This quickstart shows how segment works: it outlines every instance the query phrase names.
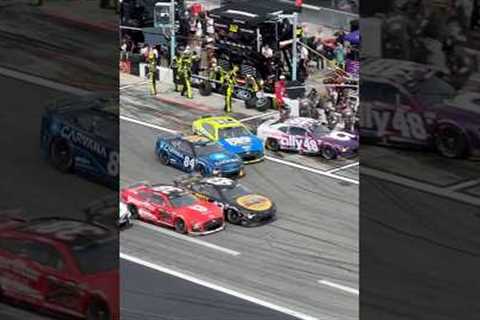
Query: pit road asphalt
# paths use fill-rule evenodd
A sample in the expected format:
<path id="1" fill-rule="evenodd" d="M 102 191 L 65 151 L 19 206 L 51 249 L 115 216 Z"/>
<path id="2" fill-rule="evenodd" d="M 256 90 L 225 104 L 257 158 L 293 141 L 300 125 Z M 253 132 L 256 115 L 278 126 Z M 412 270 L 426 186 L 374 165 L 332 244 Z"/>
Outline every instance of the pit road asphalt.
<path id="1" fill-rule="evenodd" d="M 199 238 L 202 241 L 238 252 L 236 256 L 178 238 L 173 238 L 169 235 L 137 224 L 121 233 L 121 252 L 166 267 L 194 276 L 198 278 L 321 319 L 358 319 L 358 296 L 338 289 L 319 284 L 318 280 L 326 280 L 352 288 L 358 288 L 358 185 L 349 184 L 269 161 L 247 166 L 247 176 L 240 181 L 254 191 L 267 195 L 276 202 L 278 209 L 278 219 L 270 224 L 254 228 L 228 225 L 225 231 Z M 122 120 L 120 132 L 121 152 L 121 186 L 141 180 L 169 183 L 183 174 L 179 171 L 160 164 L 153 151 L 154 143 L 158 135 L 165 135 L 164 132 Z M 248 319 L 265 319 L 254 316 Z M 131 306 L 133 312 L 139 306 Z"/>

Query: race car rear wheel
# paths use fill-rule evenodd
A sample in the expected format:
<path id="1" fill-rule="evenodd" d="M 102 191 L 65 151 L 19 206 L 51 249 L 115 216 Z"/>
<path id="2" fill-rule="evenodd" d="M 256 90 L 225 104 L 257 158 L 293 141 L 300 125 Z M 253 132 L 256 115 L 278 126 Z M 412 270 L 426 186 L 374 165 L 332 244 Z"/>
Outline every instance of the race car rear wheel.
<path id="1" fill-rule="evenodd" d="M 326 146 L 322 149 L 321 153 L 322 157 L 323 157 L 328 160 L 332 160 L 336 158 L 337 156 L 336 151 L 330 146 Z"/>
<path id="2" fill-rule="evenodd" d="M 109 312 L 108 308 L 106 304 L 100 301 L 94 301 L 88 306 L 86 314 L 86 320 L 109 320 L 110 318 Z"/>
<path id="3" fill-rule="evenodd" d="M 258 97 L 253 97 L 249 99 L 244 102 L 246 110 L 247 109 L 251 109 L 256 108 L 257 98 Z"/>
<path id="4" fill-rule="evenodd" d="M 264 98 L 257 99 L 256 104 L 256 108 L 257 110 L 262 112 L 267 110 L 271 108 L 272 106 L 272 101 L 271 99 L 267 97 L 262 97 Z"/>
<path id="5" fill-rule="evenodd" d="M 228 209 L 226 212 L 226 217 L 227 221 L 233 224 L 237 225 L 241 223 L 241 214 L 236 210 L 232 209 Z"/>
<path id="6" fill-rule="evenodd" d="M 187 232 L 187 230 L 185 222 L 181 219 L 177 219 L 175 223 L 175 231 L 182 234 L 186 234 Z"/>
<path id="7" fill-rule="evenodd" d="M 201 96 L 207 96 L 211 95 L 213 89 L 211 83 L 208 81 L 203 81 L 199 86 L 199 92 Z"/>
<path id="8" fill-rule="evenodd" d="M 437 133 L 435 137 L 435 145 L 438 152 L 443 156 L 449 158 L 460 158 L 464 157 L 468 152 L 468 143 L 466 138 L 462 131 L 458 128 L 454 126 L 448 124 L 446 125 L 442 125 L 437 129 Z"/>
<path id="9" fill-rule="evenodd" d="M 265 147 L 269 150 L 276 152 L 280 150 L 280 146 L 277 140 L 272 138 L 268 138 L 266 142 Z"/>
<path id="10" fill-rule="evenodd" d="M 50 159 L 52 163 L 55 168 L 62 172 L 69 172 L 73 167 L 73 154 L 70 146 L 68 142 L 64 139 L 57 138 L 53 140 L 50 147 Z"/>
<path id="11" fill-rule="evenodd" d="M 208 174 L 207 169 L 202 165 L 197 168 L 199 169 L 197 169 L 200 174 L 204 177 L 206 177 Z"/>
<path id="12" fill-rule="evenodd" d="M 160 152 L 159 157 L 160 160 L 163 165 L 168 165 L 169 163 L 169 157 L 167 153 L 165 152 Z"/>
<path id="13" fill-rule="evenodd" d="M 134 219 L 138 219 L 139 218 L 138 211 L 137 207 L 135 205 L 131 204 L 130 203 L 127 207 L 132 216 L 130 216 Z"/>

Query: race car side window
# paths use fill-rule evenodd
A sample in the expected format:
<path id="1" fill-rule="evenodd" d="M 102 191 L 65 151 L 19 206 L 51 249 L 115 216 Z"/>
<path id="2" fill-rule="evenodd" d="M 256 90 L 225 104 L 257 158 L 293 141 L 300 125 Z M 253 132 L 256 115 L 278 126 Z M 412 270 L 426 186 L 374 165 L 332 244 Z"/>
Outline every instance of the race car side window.
<path id="1" fill-rule="evenodd" d="M 307 132 L 305 129 L 297 127 L 290 127 L 289 132 L 290 135 L 300 136 L 304 136 Z"/>
<path id="2" fill-rule="evenodd" d="M 209 124 L 207 123 L 206 122 L 203 126 L 205 130 L 211 138 L 214 138 L 215 132 L 214 128 Z"/>
<path id="3" fill-rule="evenodd" d="M 64 265 L 63 259 L 61 255 L 55 248 L 50 245 L 42 243 L 36 242 L 31 242 L 28 247 L 29 255 L 32 260 L 38 263 L 43 266 L 49 267 L 54 269 L 59 270 L 63 269 Z"/>
<path id="4" fill-rule="evenodd" d="M 388 84 L 379 83 L 375 86 L 377 86 L 377 91 L 380 96 L 377 100 L 390 105 L 395 105 L 396 103 L 397 95 L 401 95 L 398 89 L 393 86 Z"/>
<path id="5" fill-rule="evenodd" d="M 202 193 L 208 194 L 211 198 L 218 199 L 220 198 L 220 194 L 219 193 L 214 186 L 208 184 L 204 184 L 206 185 L 203 185 L 203 189 Z"/>
<path id="6" fill-rule="evenodd" d="M 4 239 L 0 239 L 0 250 L 3 250 L 8 252 L 12 254 L 18 254 L 22 251 L 19 249 L 23 246 L 20 245 L 25 241 L 22 241 L 14 239 L 2 238 Z"/>
<path id="7" fill-rule="evenodd" d="M 151 201 L 156 204 L 160 205 L 164 205 L 165 203 L 165 202 L 162 196 L 155 194 L 153 194 L 151 198 Z"/>
<path id="8" fill-rule="evenodd" d="M 184 155 L 193 156 L 193 151 L 192 147 L 190 143 L 186 141 L 181 141 L 181 142 L 178 146 L 178 148 Z"/>
<path id="9" fill-rule="evenodd" d="M 278 130 L 284 133 L 287 133 L 288 131 L 288 127 L 284 126 L 279 128 L 278 129 Z"/>

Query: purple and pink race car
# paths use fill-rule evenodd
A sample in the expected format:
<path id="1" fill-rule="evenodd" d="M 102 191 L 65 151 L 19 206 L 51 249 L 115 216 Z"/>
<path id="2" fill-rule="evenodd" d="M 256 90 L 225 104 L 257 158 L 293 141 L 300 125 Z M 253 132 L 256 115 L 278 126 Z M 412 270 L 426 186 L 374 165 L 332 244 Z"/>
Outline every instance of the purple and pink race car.
<path id="1" fill-rule="evenodd" d="M 330 160 L 340 157 L 352 157 L 358 154 L 359 142 L 357 136 L 347 132 L 331 130 L 319 121 L 311 118 L 298 117 L 281 122 L 275 119 L 264 122 L 257 129 L 257 136 L 264 141 L 266 148 L 273 151 L 296 151 L 303 154 L 320 155 L 326 159 Z"/>
<path id="2" fill-rule="evenodd" d="M 405 61 L 385 59 L 362 62 L 362 78 L 360 84 L 361 97 L 359 130 L 363 142 L 371 141 L 384 145 L 411 146 L 432 149 L 447 158 L 463 158 L 480 156 L 480 94 L 477 87 L 476 92 L 460 91 L 455 90 L 445 79 L 443 72 L 436 67 Z"/>

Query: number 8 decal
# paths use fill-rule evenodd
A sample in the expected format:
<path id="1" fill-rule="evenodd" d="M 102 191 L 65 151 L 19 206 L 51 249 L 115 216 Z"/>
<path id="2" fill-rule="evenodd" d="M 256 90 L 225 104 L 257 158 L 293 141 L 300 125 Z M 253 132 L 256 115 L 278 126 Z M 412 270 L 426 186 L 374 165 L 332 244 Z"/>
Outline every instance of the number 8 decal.
<path id="1" fill-rule="evenodd" d="M 415 113 L 407 113 L 406 117 L 409 124 L 411 133 L 414 138 L 421 140 L 425 140 L 427 137 L 426 129 L 425 129 L 423 120 L 421 116 L 419 114 Z"/>
<path id="2" fill-rule="evenodd" d="M 109 175 L 113 176 L 117 176 L 119 173 L 119 157 L 118 152 L 112 151 L 109 155 L 109 161 L 107 165 L 107 170 Z"/>

